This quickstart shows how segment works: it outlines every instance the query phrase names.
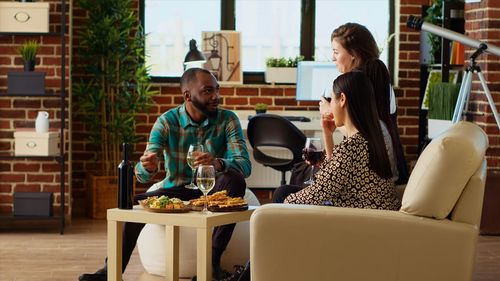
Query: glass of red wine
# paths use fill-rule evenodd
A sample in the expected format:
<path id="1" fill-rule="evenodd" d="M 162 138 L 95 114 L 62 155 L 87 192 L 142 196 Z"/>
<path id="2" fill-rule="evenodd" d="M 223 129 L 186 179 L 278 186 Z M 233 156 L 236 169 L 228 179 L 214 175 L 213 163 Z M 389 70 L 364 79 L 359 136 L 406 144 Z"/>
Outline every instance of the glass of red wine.
<path id="1" fill-rule="evenodd" d="M 324 154 L 322 143 L 320 138 L 307 138 L 306 141 L 305 146 L 303 150 L 303 159 L 307 161 L 311 166 L 311 174 L 310 179 L 304 182 L 304 184 L 310 185 L 314 183 L 314 166 L 318 165 L 322 159 L 323 157 L 323 152 Z"/>

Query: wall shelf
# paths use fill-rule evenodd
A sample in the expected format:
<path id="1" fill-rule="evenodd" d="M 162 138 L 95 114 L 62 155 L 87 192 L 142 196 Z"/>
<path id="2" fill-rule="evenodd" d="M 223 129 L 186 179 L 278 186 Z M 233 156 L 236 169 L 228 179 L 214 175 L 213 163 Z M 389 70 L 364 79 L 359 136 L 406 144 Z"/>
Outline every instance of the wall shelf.
<path id="1" fill-rule="evenodd" d="M 46 94 L 42 95 L 38 94 L 22 94 L 24 95 L 18 94 L 9 94 L 4 92 L 0 92 L 0 98 L 3 97 L 32 97 L 49 98 L 58 98 L 61 96 L 58 94 Z"/>
<path id="2" fill-rule="evenodd" d="M 60 117 L 59 115 L 60 126 L 59 130 L 60 134 L 60 146 L 58 155 L 54 156 L 15 156 L 13 152 L 0 154 L 0 160 L 25 159 L 29 159 L 32 161 L 57 161 L 60 167 L 59 172 L 60 193 L 59 208 L 60 214 L 49 217 L 31 216 L 17 216 L 0 214 L 1 225 L 10 225 L 15 226 L 22 221 L 21 223 L 41 221 L 41 226 L 50 221 L 59 222 L 60 235 L 64 233 L 65 221 L 65 154 L 64 150 L 65 144 L 64 138 L 65 134 L 66 112 L 66 85 L 66 8 L 66 0 L 60 0 L 61 5 L 59 13 L 61 17 L 60 26 L 60 31 L 43 33 L 33 32 L 0 32 L 0 36 L 58 36 L 60 40 L 59 46 L 61 47 L 60 58 L 60 89 L 59 94 L 31 95 L 18 95 L 8 94 L 4 92 L 0 92 L 0 97 L 28 97 L 51 98 L 60 98 Z M 37 223 L 33 223 L 35 226 Z"/>
<path id="3" fill-rule="evenodd" d="M 55 32 L 39 33 L 21 32 L 0 32 L 0 37 L 1 35 L 10 36 L 61 36 L 61 33 L 59 32 Z"/>
<path id="4" fill-rule="evenodd" d="M 59 156 L 61 155 L 47 156 L 27 156 L 29 155 L 23 156 L 15 155 L 11 153 L 1 153 L 0 156 L 0 160 L 4 160 L 21 159 L 46 160 L 55 160 L 60 161 L 65 157 Z"/>

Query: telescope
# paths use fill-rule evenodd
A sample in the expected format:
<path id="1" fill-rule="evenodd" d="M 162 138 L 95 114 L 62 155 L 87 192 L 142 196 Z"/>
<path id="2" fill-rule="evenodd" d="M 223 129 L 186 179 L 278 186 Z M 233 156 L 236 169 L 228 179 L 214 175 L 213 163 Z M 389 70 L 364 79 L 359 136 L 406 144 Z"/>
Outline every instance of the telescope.
<path id="1" fill-rule="evenodd" d="M 460 87 L 457 103 L 455 107 L 452 119 L 452 123 L 456 123 L 461 119 L 463 119 L 467 111 L 472 82 L 472 76 L 475 72 L 480 80 L 483 91 L 486 96 L 498 127 L 500 130 L 500 116 L 496 109 L 495 103 L 492 96 L 480 67 L 476 63 L 475 59 L 481 54 L 485 52 L 499 56 L 500 56 L 500 48 L 491 44 L 470 38 L 462 34 L 425 22 L 421 19 L 414 16 L 410 16 L 407 21 L 407 26 L 413 29 L 426 31 L 447 39 L 451 41 L 455 41 L 474 48 L 477 50 L 470 56 L 470 66 L 466 69 L 464 77 Z"/>
<path id="2" fill-rule="evenodd" d="M 464 35 L 454 31 L 446 29 L 436 25 L 429 23 L 425 22 L 420 18 L 413 16 L 409 16 L 407 23 L 407 27 L 417 30 L 422 30 L 439 36 L 447 39 L 451 41 L 455 41 L 473 48 L 478 49 L 482 48 L 484 52 L 490 53 L 495 55 L 500 56 L 500 48 L 491 44 L 470 38 Z"/>

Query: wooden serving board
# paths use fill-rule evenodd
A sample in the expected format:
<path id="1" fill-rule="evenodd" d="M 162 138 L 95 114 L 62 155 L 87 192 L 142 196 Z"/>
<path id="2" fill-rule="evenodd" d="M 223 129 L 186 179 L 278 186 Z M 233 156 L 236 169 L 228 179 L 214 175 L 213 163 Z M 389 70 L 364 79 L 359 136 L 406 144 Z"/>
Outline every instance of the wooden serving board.
<path id="1" fill-rule="evenodd" d="M 162 213 L 185 213 L 190 211 L 191 209 L 186 207 L 186 208 L 179 209 L 175 209 L 157 208 L 143 208 L 146 210 L 151 212 Z"/>
<path id="2" fill-rule="evenodd" d="M 222 208 L 218 207 L 213 207 L 215 206 L 208 207 L 208 210 L 212 212 L 232 212 L 246 210 L 248 209 L 248 205 L 242 205 L 244 206 L 225 207 Z M 196 206 L 188 205 L 189 208 L 194 211 L 201 211 L 203 210 L 203 206 Z"/>
<path id="3" fill-rule="evenodd" d="M 190 211 L 191 209 L 187 205 L 183 208 L 179 209 L 175 209 L 157 208 L 151 208 L 145 205 L 140 202 L 142 207 L 147 211 L 158 213 L 185 213 Z"/>

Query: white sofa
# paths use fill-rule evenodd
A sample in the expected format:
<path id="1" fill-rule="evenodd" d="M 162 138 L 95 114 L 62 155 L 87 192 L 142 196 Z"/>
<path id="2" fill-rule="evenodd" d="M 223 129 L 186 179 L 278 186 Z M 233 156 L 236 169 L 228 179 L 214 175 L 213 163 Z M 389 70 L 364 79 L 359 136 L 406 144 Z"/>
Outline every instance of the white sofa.
<path id="1" fill-rule="evenodd" d="M 488 146 L 488 137 L 478 126 L 471 123 L 462 122 L 455 125 L 428 145 L 419 158 L 411 175 L 402 199 L 402 207 L 400 211 L 342 208 L 319 206 L 273 204 L 262 206 L 254 212 L 251 218 L 251 280 L 264 281 L 286 280 L 291 281 L 315 280 L 366 281 L 470 281 L 472 276 L 482 205 L 486 172 L 485 152 Z"/>

